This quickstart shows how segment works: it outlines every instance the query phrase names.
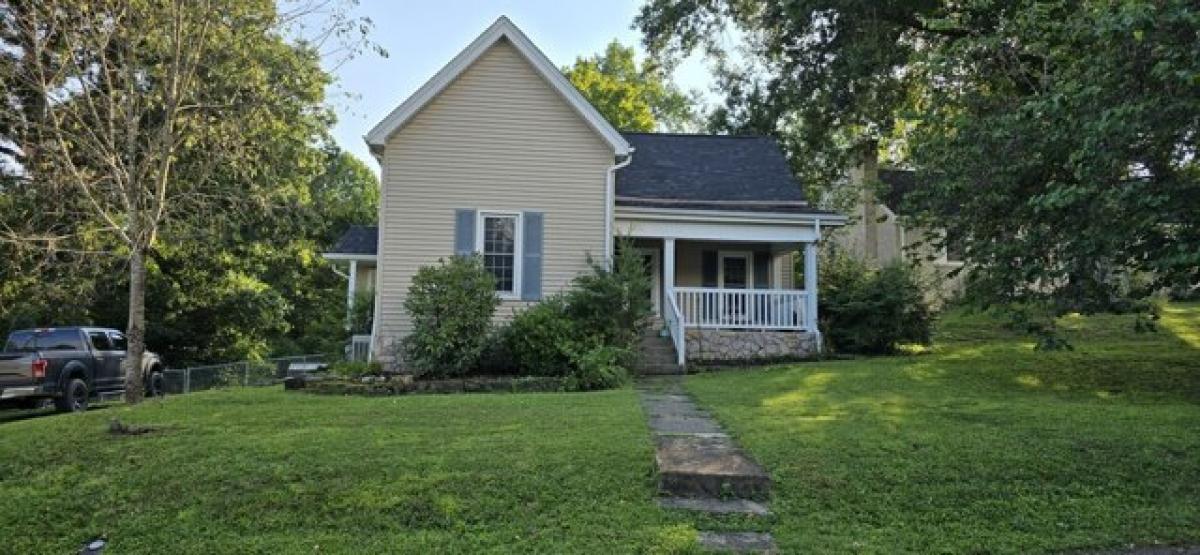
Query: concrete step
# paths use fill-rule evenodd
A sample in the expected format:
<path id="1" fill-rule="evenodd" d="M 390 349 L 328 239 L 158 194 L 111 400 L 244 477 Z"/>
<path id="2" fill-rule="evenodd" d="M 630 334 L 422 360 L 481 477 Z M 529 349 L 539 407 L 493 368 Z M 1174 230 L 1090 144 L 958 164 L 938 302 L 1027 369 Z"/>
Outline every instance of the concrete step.
<path id="1" fill-rule="evenodd" d="M 675 365 L 673 359 L 670 363 L 649 364 L 642 362 L 636 365 L 635 370 L 639 375 L 652 375 L 656 376 L 665 375 L 680 375 L 685 374 L 685 370 L 676 364 Z"/>
<path id="2" fill-rule="evenodd" d="M 656 438 L 656 459 L 659 475 L 659 492 L 665 495 L 677 497 L 764 500 L 770 495 L 771 479 L 763 468 L 747 456 L 716 428 L 716 433 L 700 430 L 699 419 L 652 417 L 650 424 L 652 429 L 660 433 Z M 672 433 L 672 428 L 679 428 L 682 435 L 664 435 Z M 690 424 L 687 420 L 697 420 Z"/>
<path id="3" fill-rule="evenodd" d="M 639 361 L 645 362 L 674 364 L 676 360 L 676 354 L 672 351 L 643 351 L 638 353 L 639 355 Z"/>

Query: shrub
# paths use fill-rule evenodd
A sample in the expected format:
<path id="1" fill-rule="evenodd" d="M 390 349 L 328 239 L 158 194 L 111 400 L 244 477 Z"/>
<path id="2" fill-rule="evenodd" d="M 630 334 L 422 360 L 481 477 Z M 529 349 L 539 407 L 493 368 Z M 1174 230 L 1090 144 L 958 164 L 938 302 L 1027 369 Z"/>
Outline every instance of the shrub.
<path id="1" fill-rule="evenodd" d="M 477 256 L 456 256 L 447 261 L 440 258 L 437 265 L 421 267 L 414 276 L 404 306 L 412 322 L 413 330 L 404 340 L 401 345 L 405 362 L 414 375 L 425 377 L 452 377 L 462 375 L 477 364 L 489 333 L 492 318 L 499 301 L 495 293 L 493 276 L 484 269 L 481 258 Z"/>
<path id="2" fill-rule="evenodd" d="M 580 329 L 598 336 L 601 343 L 632 349 L 653 309 L 650 297 L 652 282 L 647 273 L 640 253 L 627 243 L 623 243 L 618 250 L 611 271 L 589 259 L 593 272 L 577 277 L 566 294 L 566 305 L 570 317 Z"/>
<path id="3" fill-rule="evenodd" d="M 509 376 L 519 374 L 517 370 L 518 366 L 514 359 L 508 342 L 507 327 L 500 327 L 493 330 L 488 336 L 476 367 L 472 372 L 473 374 L 499 376 Z"/>
<path id="4" fill-rule="evenodd" d="M 370 362 L 356 361 L 342 361 L 331 364 L 328 368 L 329 372 L 340 377 L 349 378 L 356 378 L 367 375 L 378 375 L 382 373 L 382 368 L 380 363 L 374 361 Z"/>
<path id="5" fill-rule="evenodd" d="M 374 315 L 374 290 L 364 290 L 358 291 L 354 295 L 349 313 L 349 325 L 351 334 L 370 334 L 372 331 Z"/>
<path id="6" fill-rule="evenodd" d="M 639 334 L 652 310 L 650 299 L 651 282 L 645 271 L 641 257 L 632 248 L 621 248 L 612 271 L 592 262 L 592 272 L 576 278 L 569 290 L 561 295 L 553 296 L 515 315 L 505 332 L 506 341 L 518 370 L 526 375 L 567 377 L 570 389 L 596 389 L 621 385 L 628 377 L 627 367 L 632 364 Z"/>
<path id="7" fill-rule="evenodd" d="M 555 295 L 514 315 L 504 334 L 514 362 L 521 374 L 536 376 L 565 376 L 569 374 L 572 366 L 572 356 L 578 349 L 577 342 L 582 338 L 579 330 L 567 311 L 566 301 L 563 296 Z"/>
<path id="8" fill-rule="evenodd" d="M 820 288 L 820 327 L 828 344 L 839 353 L 884 354 L 894 352 L 899 343 L 929 343 L 931 334 L 932 315 L 921 283 L 915 269 L 901 262 L 890 263 L 879 269 L 871 268 L 862 262 L 840 253 L 828 253 L 821 265 Z"/>
<path id="9" fill-rule="evenodd" d="M 629 373 L 623 362 L 631 358 L 627 350 L 622 348 L 605 345 L 592 347 L 573 357 L 573 371 L 568 377 L 567 388 L 573 390 L 591 390 L 612 388 L 622 386 L 628 379 Z"/>

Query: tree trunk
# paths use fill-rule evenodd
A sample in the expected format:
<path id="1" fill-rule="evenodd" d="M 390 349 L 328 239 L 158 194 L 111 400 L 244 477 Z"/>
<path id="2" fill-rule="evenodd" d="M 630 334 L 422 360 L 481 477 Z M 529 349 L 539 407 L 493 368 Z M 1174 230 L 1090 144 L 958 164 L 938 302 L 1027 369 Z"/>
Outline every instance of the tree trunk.
<path id="1" fill-rule="evenodd" d="M 123 363 L 123 371 L 125 378 L 125 399 L 128 404 L 135 404 L 142 401 L 144 394 L 144 382 L 141 363 L 145 349 L 145 286 L 146 280 L 145 253 L 142 248 L 134 248 L 130 256 L 130 279 L 128 323 L 126 334 L 128 343 L 126 357 Z"/>

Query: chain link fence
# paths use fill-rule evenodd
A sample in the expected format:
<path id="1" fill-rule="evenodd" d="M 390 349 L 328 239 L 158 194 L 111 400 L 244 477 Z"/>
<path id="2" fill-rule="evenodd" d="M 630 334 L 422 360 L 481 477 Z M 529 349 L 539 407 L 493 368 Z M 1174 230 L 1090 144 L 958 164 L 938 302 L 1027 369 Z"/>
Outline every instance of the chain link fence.
<path id="1" fill-rule="evenodd" d="M 322 354 L 314 354 L 275 358 L 258 361 L 243 361 L 166 370 L 163 372 L 167 394 L 179 394 L 218 388 L 233 387 L 264 386 L 278 384 L 286 375 L 289 366 L 294 363 L 332 363 L 338 361 L 339 357 Z"/>

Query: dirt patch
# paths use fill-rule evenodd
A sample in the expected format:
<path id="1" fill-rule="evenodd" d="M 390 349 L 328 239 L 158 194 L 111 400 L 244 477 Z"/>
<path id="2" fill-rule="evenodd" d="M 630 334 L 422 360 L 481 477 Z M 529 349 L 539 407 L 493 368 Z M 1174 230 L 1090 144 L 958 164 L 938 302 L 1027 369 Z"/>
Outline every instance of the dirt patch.
<path id="1" fill-rule="evenodd" d="M 144 435 L 156 432 L 161 428 L 150 426 L 146 426 L 128 425 L 123 423 L 117 419 L 110 420 L 108 431 L 110 435 L 121 436 L 137 436 Z"/>

